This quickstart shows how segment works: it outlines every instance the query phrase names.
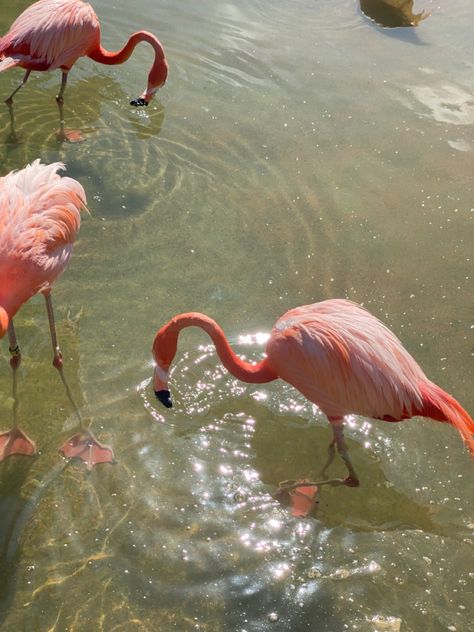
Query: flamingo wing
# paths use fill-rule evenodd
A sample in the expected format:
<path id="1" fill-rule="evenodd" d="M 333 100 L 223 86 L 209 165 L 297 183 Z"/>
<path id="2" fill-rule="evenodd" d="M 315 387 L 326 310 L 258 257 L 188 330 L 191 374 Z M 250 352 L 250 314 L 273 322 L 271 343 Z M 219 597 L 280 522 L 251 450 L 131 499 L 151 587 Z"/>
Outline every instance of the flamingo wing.
<path id="1" fill-rule="evenodd" d="M 9 32 L 0 39 L 0 71 L 16 65 L 39 70 L 50 70 L 60 68 L 69 69 L 78 58 L 98 46 L 100 39 L 100 28 L 98 20 L 91 6 L 79 0 L 38 0 L 24 11 L 12 25 Z"/>
<path id="2" fill-rule="evenodd" d="M 349 301 L 337 299 L 289 310 L 276 324 L 267 347 L 268 362 L 281 378 L 293 385 L 309 399 L 318 405 L 328 417 L 338 417 L 353 413 L 371 417 L 401 419 L 411 415 L 411 411 L 421 407 L 422 397 L 418 384 L 427 380 L 422 370 L 396 337 L 387 327 L 363 308 Z"/>

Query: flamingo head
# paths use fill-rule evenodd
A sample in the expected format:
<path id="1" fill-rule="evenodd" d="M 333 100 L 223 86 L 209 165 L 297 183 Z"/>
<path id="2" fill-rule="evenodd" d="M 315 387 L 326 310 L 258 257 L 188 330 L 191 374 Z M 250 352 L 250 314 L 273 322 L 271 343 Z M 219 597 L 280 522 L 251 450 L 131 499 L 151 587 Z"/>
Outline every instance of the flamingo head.
<path id="1" fill-rule="evenodd" d="M 157 398 L 165 407 L 170 408 L 172 407 L 172 401 L 170 392 L 168 388 L 168 371 L 162 368 L 159 363 L 156 363 L 154 368 L 153 381 L 153 386 L 155 394 Z"/>
<path id="2" fill-rule="evenodd" d="M 156 398 L 166 407 L 172 408 L 172 401 L 168 385 L 169 379 L 169 369 L 175 355 L 177 347 L 177 340 L 179 329 L 176 325 L 176 319 L 172 319 L 159 330 L 155 336 L 152 348 L 152 352 L 155 364 L 153 378 L 153 386 Z"/>
<path id="3" fill-rule="evenodd" d="M 148 83 L 147 88 L 141 96 L 131 101 L 130 104 L 137 107 L 142 106 L 147 106 L 154 97 L 156 92 L 162 87 L 163 87 L 166 81 L 168 73 L 168 64 L 166 58 L 163 56 L 162 58 L 158 58 L 153 65 L 148 77 Z"/>
<path id="4" fill-rule="evenodd" d="M 2 308 L 0 306 L 0 338 L 2 338 L 6 333 L 8 329 L 9 319 L 7 312 Z"/>

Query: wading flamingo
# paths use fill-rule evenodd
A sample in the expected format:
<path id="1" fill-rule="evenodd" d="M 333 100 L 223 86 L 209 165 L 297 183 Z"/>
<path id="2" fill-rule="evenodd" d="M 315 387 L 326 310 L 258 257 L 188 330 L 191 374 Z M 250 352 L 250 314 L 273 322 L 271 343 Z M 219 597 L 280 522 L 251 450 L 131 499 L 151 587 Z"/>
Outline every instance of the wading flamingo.
<path id="1" fill-rule="evenodd" d="M 13 427 L 8 431 L 0 433 L 0 461 L 13 454 L 33 455 L 37 451 L 34 443 L 16 424 L 17 401 L 16 392 L 16 372 L 22 360 L 12 319 L 23 304 L 40 291 L 45 298 L 54 355 L 53 364 L 58 370 L 70 400 L 77 412 L 62 370 L 63 360 L 57 339 L 51 295 L 52 284 L 65 268 L 72 253 L 72 246 L 80 226 L 81 210 L 85 209 L 86 199 L 84 190 L 80 183 L 70 177 L 60 177 L 57 172 L 64 169 L 63 163 L 43 164 L 38 160 L 24 168 L 0 178 L 0 339 L 8 332 L 11 367 L 13 371 L 14 419 Z M 61 450 L 66 457 L 80 457 L 90 465 L 91 457 L 97 462 L 114 460 L 111 450 L 98 443 L 92 435 L 81 427 L 81 432 L 67 441 Z"/>
<path id="2" fill-rule="evenodd" d="M 387 421 L 399 421 L 416 416 L 422 416 L 453 425 L 460 433 L 474 458 L 474 422 L 456 400 L 428 379 L 420 367 L 393 333 L 380 321 L 359 305 L 345 299 L 333 299 L 292 309 L 282 315 L 273 328 L 266 349 L 266 357 L 255 365 L 242 360 L 230 348 L 223 331 L 215 321 L 201 313 L 187 313 L 175 316 L 159 330 L 155 337 L 152 351 L 155 362 L 153 384 L 156 398 L 167 407 L 172 406 L 168 383 L 169 368 L 177 350 L 178 335 L 183 328 L 193 326 L 202 328 L 212 339 L 222 363 L 236 378 L 249 383 L 265 383 L 280 378 L 292 385 L 325 413 L 332 427 L 333 439 L 329 447 L 329 459 L 323 469 L 323 474 L 334 457 L 336 446 L 350 473 L 344 481 L 348 486 L 359 486 L 359 481 L 349 457 L 343 434 L 344 415 L 355 414 Z"/>
<path id="3" fill-rule="evenodd" d="M 63 96 L 67 82 L 68 72 L 79 57 L 86 56 L 100 63 L 111 65 L 123 63 L 130 57 L 136 45 L 142 41 L 150 43 L 155 53 L 155 58 L 148 76 L 148 86 L 141 96 L 131 101 L 131 105 L 138 106 L 148 105 L 158 89 L 166 82 L 168 67 L 163 48 L 159 40 L 149 32 L 141 31 L 132 34 L 123 48 L 116 52 L 107 51 L 101 46 L 99 21 L 91 5 L 80 0 L 38 0 L 24 11 L 15 21 L 7 34 L 0 38 L 0 72 L 15 66 L 23 67 L 26 71 L 21 84 L 4 100 L 11 110 L 14 95 L 24 86 L 31 72 L 60 69 L 62 73 L 61 87 L 56 98 L 59 107 L 60 121 L 63 122 Z"/>

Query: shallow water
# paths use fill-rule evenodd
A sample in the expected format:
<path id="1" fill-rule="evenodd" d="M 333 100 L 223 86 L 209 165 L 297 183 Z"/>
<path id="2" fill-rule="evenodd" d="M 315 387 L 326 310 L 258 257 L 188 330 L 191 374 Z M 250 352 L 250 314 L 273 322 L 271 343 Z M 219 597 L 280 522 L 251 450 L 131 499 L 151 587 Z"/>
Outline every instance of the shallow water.
<path id="1" fill-rule="evenodd" d="M 172 378 L 175 409 L 160 409 L 151 389 L 151 345 L 155 330 L 176 312 L 200 310 L 219 320 L 238 351 L 257 360 L 263 351 L 262 339 L 244 335 L 269 331 L 277 316 L 296 305 L 342 295 L 364 304 L 396 332 L 430 377 L 474 411 L 472 391 L 472 240 L 474 140 L 473 8 L 471 1 L 414 4 L 432 13 L 416 28 L 383 29 L 362 12 L 356 0 L 217 2 L 93 2 L 102 23 L 104 46 L 116 50 L 132 31 L 145 27 L 163 40 L 171 68 L 168 83 L 146 110 L 135 111 L 127 103 L 143 91 L 152 53 L 143 44 L 124 66 L 106 68 L 84 58 L 72 70 L 65 103 L 66 126 L 83 131 L 84 143 L 60 144 L 56 139 L 58 73 L 33 75 L 15 102 L 15 138 L 6 109 L 0 113 L 0 162 L 2 175 L 36 158 L 62 160 L 87 191 L 91 216 L 85 217 L 69 268 L 56 285 L 54 295 L 66 375 L 75 399 L 100 441 L 113 445 L 118 463 L 86 472 L 82 464 L 62 462 L 57 450 L 75 427 L 75 417 L 51 360 L 46 314 L 40 296 L 22 308 L 15 321 L 24 357 L 19 376 L 19 421 L 41 448 L 37 459 L 10 458 L 0 465 L 0 620 L 5 630 L 174 630 L 239 631 L 282 630 L 426 632 L 473 630 L 473 466 L 454 429 L 426 420 L 392 424 L 351 417 L 346 436 L 362 487 L 324 489 L 315 517 L 297 520 L 271 497 L 281 479 L 318 475 L 331 433 L 323 416 L 283 382 L 247 387 L 225 373 L 202 332 L 184 332 Z M 13 412 L 6 340 L 0 370 L 0 428 L 8 426 Z M 1 34 L 29 2 L 14 0 L 0 12 Z M 21 78 L 20 70 L 0 74 L 0 94 L 8 94 Z M 345 469 L 337 462 L 332 473 L 342 475 Z"/>

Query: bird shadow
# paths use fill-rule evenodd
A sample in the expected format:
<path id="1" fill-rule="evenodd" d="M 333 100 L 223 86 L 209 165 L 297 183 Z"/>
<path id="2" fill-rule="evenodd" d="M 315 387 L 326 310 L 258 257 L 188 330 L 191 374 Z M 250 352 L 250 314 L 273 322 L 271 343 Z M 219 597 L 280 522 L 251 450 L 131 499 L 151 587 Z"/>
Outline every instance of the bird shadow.
<path id="1" fill-rule="evenodd" d="M 36 459 L 20 459 L 9 459 L 0 465 L 2 477 L 0 483 L 0 626 L 4 623 L 10 612 L 16 592 L 17 584 L 17 576 L 26 526 L 33 521 L 43 498 L 53 484 L 68 466 L 68 462 L 63 460 L 58 462 L 39 480 L 30 476 L 30 471 Z"/>
<path id="2" fill-rule="evenodd" d="M 61 379 L 53 367 L 43 372 L 43 378 L 38 378 L 39 364 L 44 365 L 45 355 L 50 360 L 49 340 L 44 335 L 44 316 L 42 305 L 30 303 L 23 307 L 18 331 L 21 336 L 24 355 L 22 365 L 23 369 L 19 375 L 20 418 L 25 416 L 23 409 L 27 408 L 30 421 L 41 418 L 42 424 L 35 424 L 35 438 L 39 448 L 38 455 L 31 457 L 11 455 L 0 464 L 0 627 L 10 613 L 17 589 L 17 578 L 23 546 L 29 525 L 38 520 L 37 516 L 43 497 L 68 467 L 78 470 L 80 479 L 90 472 L 83 465 L 60 457 L 58 450 L 64 439 L 64 418 L 56 412 L 65 410 L 74 420 L 74 412 L 71 405 L 76 406 L 76 401 L 84 404 L 80 388 L 79 317 L 58 319 L 58 331 L 60 343 L 67 358 L 66 369 L 72 378 L 72 390 L 64 379 L 62 388 L 59 383 Z M 46 461 L 46 469 L 41 474 L 39 459 Z M 26 392 L 33 393 L 34 397 L 25 403 Z M 38 311 L 38 327 L 32 317 Z M 50 412 L 50 419 L 46 412 L 45 401 Z M 52 455 L 50 449 L 50 443 L 54 444 Z M 63 310 L 58 309 L 55 314 L 60 315 Z M 32 381 L 35 388 L 28 388 Z M 70 399 L 74 395 L 74 404 Z M 52 463 L 48 469 L 48 460 Z"/>
<path id="3" fill-rule="evenodd" d="M 314 514 L 328 526 L 342 525 L 356 531 L 383 531 L 409 528 L 446 536 L 449 532 L 437 521 L 433 508 L 417 503 L 393 486 L 385 477 L 379 461 L 358 442 L 346 436 L 350 456 L 361 479 L 360 488 L 341 486 L 334 487 L 326 486 L 320 488 L 320 498 Z M 275 419 L 256 424 L 253 445 L 255 452 L 255 463 L 263 482 L 273 486 L 286 479 L 315 478 L 326 461 L 328 445 L 332 439 L 332 428 L 311 424 L 285 424 L 283 420 Z M 341 459 L 337 456 L 328 473 L 332 477 L 345 477 L 347 472 Z M 263 410 L 260 418 L 269 417 Z"/>

